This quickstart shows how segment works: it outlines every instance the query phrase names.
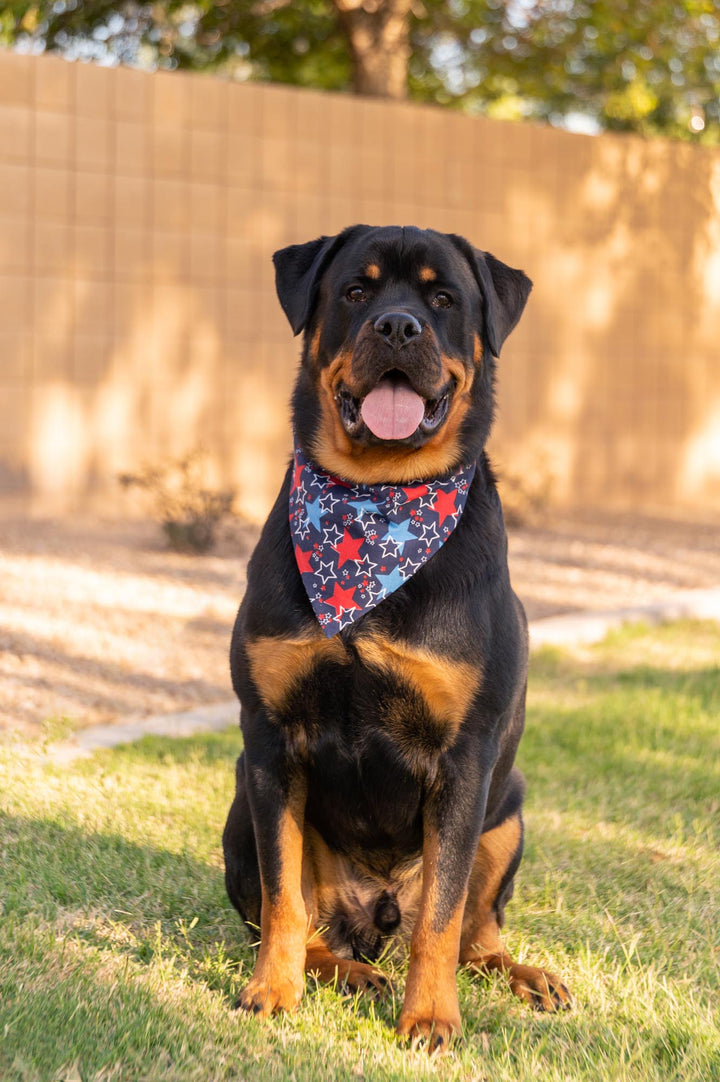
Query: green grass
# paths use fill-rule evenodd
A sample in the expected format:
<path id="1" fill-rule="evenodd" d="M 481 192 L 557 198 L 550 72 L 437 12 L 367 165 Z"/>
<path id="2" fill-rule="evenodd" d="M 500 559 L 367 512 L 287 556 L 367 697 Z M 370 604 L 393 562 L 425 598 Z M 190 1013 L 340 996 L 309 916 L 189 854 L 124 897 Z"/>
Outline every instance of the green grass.
<path id="1" fill-rule="evenodd" d="M 574 1010 L 557 1018 L 535 1014 L 513 999 L 501 982 L 458 976 L 465 1039 L 443 1060 L 403 1050 L 392 1036 L 405 974 L 402 961 L 387 963 L 397 993 L 384 1003 L 340 996 L 332 989 L 310 987 L 297 1014 L 262 1024 L 231 1012 L 231 1004 L 252 970 L 253 950 L 224 894 L 220 841 L 239 743 L 238 732 L 179 741 L 152 739 L 60 769 L 44 744 L 4 746 L 0 756 L 0 1080 L 41 1080 L 388 1079 L 422 1078 L 548 1082 L 712 1082 L 720 1076 L 720 627 L 708 624 L 682 624 L 653 629 L 633 628 L 575 654 L 546 650 L 533 657 L 527 730 L 519 758 L 528 780 L 526 852 L 508 913 L 507 944 L 520 959 L 537 962 L 562 974 L 575 995 Z"/>

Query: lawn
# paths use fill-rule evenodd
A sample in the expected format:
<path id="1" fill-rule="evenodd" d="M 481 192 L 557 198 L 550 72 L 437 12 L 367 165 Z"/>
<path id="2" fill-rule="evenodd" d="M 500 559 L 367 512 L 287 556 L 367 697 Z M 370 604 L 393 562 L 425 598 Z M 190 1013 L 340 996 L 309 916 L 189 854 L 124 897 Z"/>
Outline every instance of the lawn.
<path id="1" fill-rule="evenodd" d="M 231 793 L 238 732 L 181 740 L 151 739 L 61 768 L 53 764 L 52 745 L 11 743 L 0 751 L 0 1080 L 44 1080 L 385 1079 L 425 1078 L 526 1082 L 720 1081 L 720 627 L 708 623 L 626 629 L 582 652 L 543 651 L 533 658 L 528 723 L 519 761 L 528 779 L 526 852 L 508 914 L 507 943 L 519 959 L 537 962 L 563 975 L 575 996 L 575 1009 L 557 1018 L 535 1014 L 513 999 L 500 980 L 459 979 L 464 1039 L 442 1060 L 402 1050 L 393 1035 L 404 977 L 403 960 L 387 961 L 396 996 L 379 1003 L 311 986 L 297 1014 L 262 1024 L 234 1013 L 230 1007 L 252 968 L 253 950 L 224 894 L 220 836 Z"/>

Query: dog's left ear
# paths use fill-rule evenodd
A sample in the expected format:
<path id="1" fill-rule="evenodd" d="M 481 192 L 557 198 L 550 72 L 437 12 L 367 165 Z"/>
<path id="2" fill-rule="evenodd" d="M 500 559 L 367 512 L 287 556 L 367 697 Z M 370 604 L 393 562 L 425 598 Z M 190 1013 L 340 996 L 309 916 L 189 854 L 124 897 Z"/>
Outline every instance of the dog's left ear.
<path id="1" fill-rule="evenodd" d="M 459 235 L 451 234 L 450 238 L 466 257 L 476 278 L 482 296 L 483 318 L 491 351 L 498 358 L 502 344 L 520 319 L 532 287 L 532 281 L 520 270 L 514 269 L 502 263 L 491 254 L 475 248 Z"/>
<path id="2" fill-rule="evenodd" d="M 319 285 L 322 275 L 336 253 L 357 230 L 368 227 L 354 226 L 335 236 L 323 236 L 307 243 L 292 245 L 277 251 L 273 256 L 276 276 L 276 288 L 279 300 L 295 335 L 299 334 L 307 324 L 315 304 Z"/>

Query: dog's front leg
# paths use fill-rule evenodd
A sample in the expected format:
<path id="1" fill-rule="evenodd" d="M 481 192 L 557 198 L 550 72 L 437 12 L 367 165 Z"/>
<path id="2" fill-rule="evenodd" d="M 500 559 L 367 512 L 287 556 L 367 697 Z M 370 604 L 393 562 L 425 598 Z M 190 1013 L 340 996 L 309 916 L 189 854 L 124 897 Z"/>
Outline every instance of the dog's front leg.
<path id="1" fill-rule="evenodd" d="M 307 933 L 307 916 L 301 889 L 303 834 L 306 794 L 306 778 L 297 764 L 288 762 L 277 733 L 265 730 L 265 739 L 256 741 L 246 730 L 246 775 L 261 878 L 261 934 L 259 952 L 253 976 L 242 992 L 238 1007 L 264 1017 L 280 1010 L 293 1010 L 297 1005 L 304 990 L 304 968 Z"/>
<path id="2" fill-rule="evenodd" d="M 426 800 L 423 812 L 423 876 L 420 906 L 411 940 L 409 968 L 403 1007 L 397 1026 L 399 1034 L 415 1043 L 426 1040 L 430 1052 L 445 1050 L 461 1025 L 456 980 L 461 931 L 469 877 L 480 831 L 486 802 L 486 786 L 471 785 L 453 770 Z"/>

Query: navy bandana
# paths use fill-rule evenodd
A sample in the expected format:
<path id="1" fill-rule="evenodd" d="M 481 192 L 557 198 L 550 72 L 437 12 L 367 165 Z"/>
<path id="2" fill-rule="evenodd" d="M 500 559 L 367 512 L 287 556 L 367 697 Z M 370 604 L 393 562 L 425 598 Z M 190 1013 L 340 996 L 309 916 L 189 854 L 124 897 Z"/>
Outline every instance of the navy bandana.
<path id="1" fill-rule="evenodd" d="M 448 479 L 399 485 L 388 484 L 364 486 L 342 481 L 314 466 L 296 446 L 289 504 L 289 521 L 297 564 L 308 596 L 323 632 L 328 638 L 355 621 L 397 589 L 438 551 L 460 520 L 475 471 L 475 465 L 459 470 Z"/>

